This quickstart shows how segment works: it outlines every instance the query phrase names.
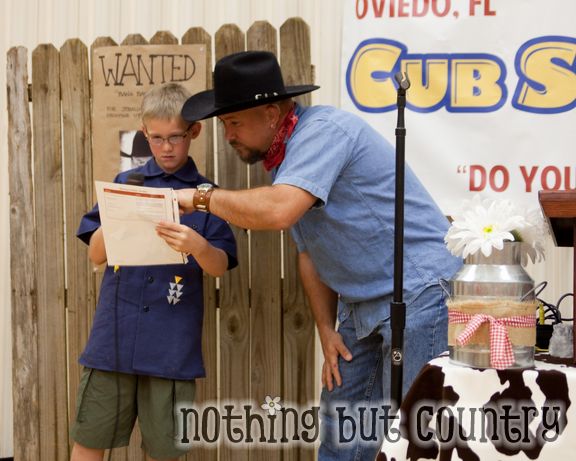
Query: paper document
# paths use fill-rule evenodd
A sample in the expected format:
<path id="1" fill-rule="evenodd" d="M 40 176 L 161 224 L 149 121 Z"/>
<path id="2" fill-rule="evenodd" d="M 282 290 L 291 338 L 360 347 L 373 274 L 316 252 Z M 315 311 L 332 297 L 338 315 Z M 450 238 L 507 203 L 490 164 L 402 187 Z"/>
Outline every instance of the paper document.
<path id="1" fill-rule="evenodd" d="M 177 198 L 173 188 L 155 188 L 96 181 L 95 183 L 108 265 L 132 266 L 141 265 L 180 264 L 187 262 L 186 255 L 173 249 L 161 238 L 155 233 L 156 222 L 162 221 L 179 223 L 179 215 Z"/>

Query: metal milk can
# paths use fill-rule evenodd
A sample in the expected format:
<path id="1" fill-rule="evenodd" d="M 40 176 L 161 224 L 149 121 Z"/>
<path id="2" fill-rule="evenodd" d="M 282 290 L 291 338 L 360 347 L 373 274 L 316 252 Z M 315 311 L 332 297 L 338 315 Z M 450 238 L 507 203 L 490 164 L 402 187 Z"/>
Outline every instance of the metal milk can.
<path id="1" fill-rule="evenodd" d="M 449 308 L 458 310 L 460 305 L 473 305 L 482 311 L 482 306 L 487 306 L 483 313 L 497 318 L 496 311 L 504 312 L 500 306 L 523 305 L 524 318 L 531 314 L 535 317 L 535 305 L 534 282 L 521 265 L 521 242 L 505 242 L 502 250 L 494 249 L 489 257 L 484 256 L 480 251 L 466 258 L 462 267 L 449 282 Z M 458 345 L 451 337 L 450 330 L 455 327 L 450 321 L 449 330 L 449 353 L 450 361 L 457 364 L 482 368 L 492 368 L 490 341 L 479 344 L 477 340 L 465 345 Z M 507 368 L 521 368 L 533 366 L 534 360 L 535 326 L 534 324 L 534 343 L 530 344 L 530 328 L 524 328 L 522 332 L 524 345 L 516 345 L 512 340 L 512 348 L 515 362 Z M 513 311 L 500 316 L 507 317 L 517 315 Z M 485 333 L 489 332 L 489 325 L 485 325 Z"/>

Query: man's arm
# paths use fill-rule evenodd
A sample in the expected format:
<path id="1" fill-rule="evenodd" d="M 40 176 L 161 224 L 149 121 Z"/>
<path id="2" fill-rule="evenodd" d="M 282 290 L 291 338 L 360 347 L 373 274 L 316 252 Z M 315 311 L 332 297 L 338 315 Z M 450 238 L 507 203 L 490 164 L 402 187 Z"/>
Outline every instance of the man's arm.
<path id="1" fill-rule="evenodd" d="M 309 256 L 306 252 L 300 252 L 299 257 L 299 270 L 304 289 L 309 300 L 319 333 L 325 359 L 322 371 L 322 384 L 326 386 L 330 392 L 333 388 L 333 380 L 339 387 L 342 383 L 338 365 L 338 357 L 341 356 L 348 361 L 352 360 L 352 355 L 345 345 L 340 334 L 335 330 L 337 311 L 338 294 L 321 281 Z"/>
<path id="2" fill-rule="evenodd" d="M 287 229 L 300 219 L 303 214 L 315 204 L 316 197 L 301 188 L 284 184 L 275 185 L 235 191 L 218 188 L 213 190 L 210 199 L 210 212 L 219 217 L 241 228 L 261 230 L 274 230 Z M 195 189 L 182 189 L 177 191 L 179 204 L 182 210 L 186 213 L 194 211 L 192 202 Z"/>

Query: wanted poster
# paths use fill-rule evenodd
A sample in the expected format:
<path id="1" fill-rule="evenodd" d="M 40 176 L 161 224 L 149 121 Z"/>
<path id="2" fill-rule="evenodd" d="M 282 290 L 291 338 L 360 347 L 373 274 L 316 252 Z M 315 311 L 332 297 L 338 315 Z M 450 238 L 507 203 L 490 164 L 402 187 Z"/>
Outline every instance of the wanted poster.
<path id="1" fill-rule="evenodd" d="M 146 91 L 154 86 L 172 82 L 180 83 L 193 94 L 206 89 L 206 54 L 204 45 L 138 45 L 101 47 L 94 49 L 92 55 L 92 120 L 93 180 L 112 181 L 118 173 L 144 164 L 152 155 L 147 142 L 141 131 L 141 118 L 140 109 L 142 98 Z M 191 143 L 190 152 L 201 174 L 205 172 L 206 137 L 204 128 L 199 136 Z"/>

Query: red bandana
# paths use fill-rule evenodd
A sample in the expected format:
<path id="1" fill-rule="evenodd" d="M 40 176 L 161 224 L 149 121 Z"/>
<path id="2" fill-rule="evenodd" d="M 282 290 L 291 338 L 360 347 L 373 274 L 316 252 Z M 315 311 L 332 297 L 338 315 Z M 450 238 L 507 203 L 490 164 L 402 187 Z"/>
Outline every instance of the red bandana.
<path id="1" fill-rule="evenodd" d="M 291 135 L 298 121 L 298 117 L 294 113 L 294 108 L 293 106 L 282 122 L 280 127 L 275 135 L 271 145 L 264 158 L 263 163 L 265 169 L 269 171 L 281 164 L 285 156 L 286 145 L 285 142 Z"/>

